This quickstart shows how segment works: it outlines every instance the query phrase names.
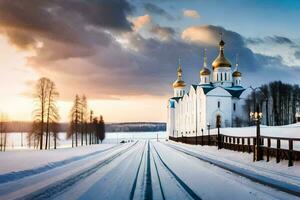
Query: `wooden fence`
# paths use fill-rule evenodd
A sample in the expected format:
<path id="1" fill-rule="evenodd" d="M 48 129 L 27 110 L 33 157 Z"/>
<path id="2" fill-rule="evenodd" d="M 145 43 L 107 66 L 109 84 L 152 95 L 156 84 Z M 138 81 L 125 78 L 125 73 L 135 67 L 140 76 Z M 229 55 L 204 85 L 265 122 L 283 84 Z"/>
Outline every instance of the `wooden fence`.
<path id="1" fill-rule="evenodd" d="M 245 137 L 231 136 L 220 134 L 220 140 L 218 143 L 218 137 L 217 135 L 190 137 L 179 137 L 177 138 L 173 137 L 169 137 L 169 139 L 174 141 L 179 142 L 190 144 L 207 145 L 215 146 L 219 146 L 219 150 L 222 148 L 242 152 L 253 153 L 253 161 L 255 161 L 256 152 L 256 137 Z M 300 138 L 288 138 L 276 137 L 260 136 L 260 148 L 263 155 L 268 163 L 271 157 L 275 157 L 278 164 L 282 160 L 288 160 L 288 166 L 293 166 L 293 161 L 300 161 L 300 151 L 294 149 L 294 145 L 297 141 L 300 145 Z"/>

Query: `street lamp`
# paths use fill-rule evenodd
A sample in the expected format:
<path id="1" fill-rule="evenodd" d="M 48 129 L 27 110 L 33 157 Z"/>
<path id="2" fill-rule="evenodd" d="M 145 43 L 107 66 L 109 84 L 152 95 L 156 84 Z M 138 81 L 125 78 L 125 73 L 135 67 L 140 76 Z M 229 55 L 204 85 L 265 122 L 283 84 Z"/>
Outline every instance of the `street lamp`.
<path id="1" fill-rule="evenodd" d="M 250 117 L 256 124 L 256 161 L 259 161 L 263 159 L 263 156 L 262 155 L 260 143 L 261 143 L 260 138 L 260 123 L 263 115 L 262 112 L 259 112 L 259 107 L 257 104 L 256 112 L 250 112 Z"/>
<path id="2" fill-rule="evenodd" d="M 208 135 L 208 145 L 210 145 L 210 125 L 211 124 L 207 123 Z"/>
<path id="3" fill-rule="evenodd" d="M 197 129 L 195 133 L 196 133 L 196 146 L 198 142 L 197 143 Z"/>
<path id="4" fill-rule="evenodd" d="M 220 146 L 220 139 L 221 141 L 220 136 L 220 129 L 221 125 L 220 121 L 217 121 L 217 131 L 218 129 L 217 137 L 218 142 L 217 140 L 218 143 L 217 146 L 218 144 L 218 149 L 222 148 Z"/>

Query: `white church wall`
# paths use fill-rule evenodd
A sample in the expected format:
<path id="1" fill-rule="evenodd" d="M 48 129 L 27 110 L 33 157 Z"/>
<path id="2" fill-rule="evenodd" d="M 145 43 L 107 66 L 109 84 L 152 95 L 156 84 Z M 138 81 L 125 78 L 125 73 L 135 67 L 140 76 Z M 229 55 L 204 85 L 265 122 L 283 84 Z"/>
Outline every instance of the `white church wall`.
<path id="1" fill-rule="evenodd" d="M 206 117 L 207 122 L 209 122 L 211 126 L 211 128 L 216 128 L 216 119 L 219 114 L 221 117 L 221 127 L 230 127 L 232 124 L 232 118 L 231 120 L 232 112 L 232 101 L 231 97 L 225 97 L 227 96 L 222 97 L 216 96 L 207 96 L 207 106 L 206 104 L 207 109 L 206 113 L 207 115 L 207 119 Z M 218 108 L 218 104 L 220 105 Z"/>
<path id="2" fill-rule="evenodd" d="M 216 88 L 212 90 L 206 94 L 206 99 L 207 103 L 206 108 L 206 117 L 207 123 L 208 121 L 211 126 L 211 128 L 215 128 L 216 126 L 216 119 L 217 115 L 221 115 L 221 127 L 230 127 L 232 124 L 232 99 L 231 94 L 221 87 L 216 87 Z"/>

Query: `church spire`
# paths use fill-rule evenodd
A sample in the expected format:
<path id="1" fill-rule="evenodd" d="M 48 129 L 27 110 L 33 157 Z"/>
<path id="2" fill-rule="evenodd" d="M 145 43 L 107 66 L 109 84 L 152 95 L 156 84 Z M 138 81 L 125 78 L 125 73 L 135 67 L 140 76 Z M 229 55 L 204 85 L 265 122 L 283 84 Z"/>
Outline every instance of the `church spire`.
<path id="1" fill-rule="evenodd" d="M 200 84 L 207 83 L 210 81 L 209 78 L 210 73 L 211 73 L 209 69 L 207 67 L 207 51 L 205 47 L 204 51 L 203 66 L 203 67 L 200 72 Z"/>
<path id="2" fill-rule="evenodd" d="M 240 77 L 242 76 L 241 72 L 238 71 L 239 62 L 239 58 L 237 53 L 236 56 L 236 60 L 235 69 L 233 73 L 232 72 L 232 76 L 235 77 L 233 78 Z"/>
<path id="3" fill-rule="evenodd" d="M 181 59 L 179 56 L 178 60 L 178 64 L 177 75 L 178 80 L 181 80 L 182 78 L 182 68 L 181 63 Z"/>
<path id="4" fill-rule="evenodd" d="M 213 69 L 221 67 L 231 67 L 231 64 L 230 63 L 226 58 L 224 54 L 224 48 L 225 42 L 223 40 L 223 35 L 221 32 L 220 35 L 219 49 L 219 53 L 218 57 L 214 60 L 214 62 L 212 63 Z"/>
<path id="5" fill-rule="evenodd" d="M 178 60 L 178 64 L 177 75 L 177 79 L 173 84 L 173 88 L 184 88 L 186 85 L 184 81 L 182 79 L 182 69 L 181 60 L 179 56 Z"/>
<path id="6" fill-rule="evenodd" d="M 204 60 L 203 67 L 206 68 L 207 66 L 207 50 L 205 47 L 204 52 Z"/>
<path id="7" fill-rule="evenodd" d="M 235 67 L 236 65 L 235 71 L 238 71 L 239 62 L 238 64 L 239 61 L 238 59 L 239 57 L 237 56 L 239 56 L 237 52 L 236 57 L 236 62 Z"/>

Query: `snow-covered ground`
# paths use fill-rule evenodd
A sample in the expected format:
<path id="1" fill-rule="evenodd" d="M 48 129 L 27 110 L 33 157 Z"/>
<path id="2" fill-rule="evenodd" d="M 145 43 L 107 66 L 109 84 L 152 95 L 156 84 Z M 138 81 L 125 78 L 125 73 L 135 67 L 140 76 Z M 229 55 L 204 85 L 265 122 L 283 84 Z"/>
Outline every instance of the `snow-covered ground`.
<path id="1" fill-rule="evenodd" d="M 163 132 L 108 132 L 106 133 L 106 137 L 103 143 L 110 144 L 116 144 L 122 142 L 120 141 L 125 141 L 143 139 L 151 139 L 162 138 L 166 138 L 166 132 L 161 131 Z M 23 133 L 16 132 L 12 133 L 8 133 L 7 136 L 7 146 L 6 150 L 11 151 L 29 149 L 27 137 L 27 133 Z M 58 135 L 57 148 L 68 148 L 72 146 L 72 142 L 70 138 L 68 139 L 65 132 L 60 132 Z M 50 140 L 51 148 L 53 148 L 53 142 L 54 141 Z M 30 149 L 33 149 L 32 145 Z M 79 144 L 80 146 L 80 141 Z"/>
<path id="2" fill-rule="evenodd" d="M 293 167 L 288 168 L 283 164 L 279 164 L 262 162 L 252 163 L 247 154 L 223 150 L 217 151 L 215 147 L 205 147 L 188 145 L 162 140 L 158 142 L 154 140 L 141 140 L 134 142 L 117 145 L 108 144 L 96 145 L 71 149 L 67 148 L 54 151 L 26 151 L 22 156 L 20 151 L 14 151 L 1 154 L 0 163 L 8 163 L 0 169 L 0 199 L 81 199 L 85 200 L 100 199 L 231 199 L 300 199 L 300 172 L 298 163 Z M 266 184 L 261 184 L 259 180 L 264 181 L 271 181 L 278 185 Z M 244 172 L 254 175 L 254 179 L 247 177 Z M 293 195 L 279 190 L 287 189 Z"/>

